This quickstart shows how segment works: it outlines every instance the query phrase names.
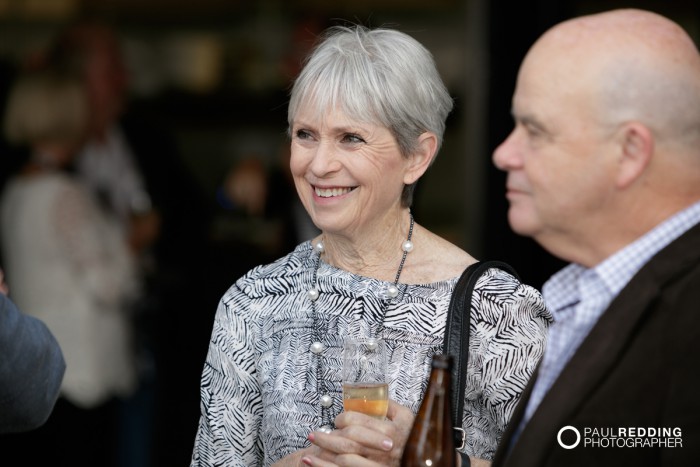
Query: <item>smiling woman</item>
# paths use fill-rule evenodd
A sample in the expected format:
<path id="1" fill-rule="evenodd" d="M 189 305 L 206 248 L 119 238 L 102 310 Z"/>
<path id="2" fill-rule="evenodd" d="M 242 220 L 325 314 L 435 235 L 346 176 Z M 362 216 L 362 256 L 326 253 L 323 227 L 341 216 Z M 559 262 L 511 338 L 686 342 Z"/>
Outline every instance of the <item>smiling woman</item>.
<path id="1" fill-rule="evenodd" d="M 426 386 L 432 355 L 441 352 L 448 305 L 459 276 L 476 259 L 418 224 L 410 212 L 414 186 L 431 165 L 441 145 L 445 120 L 453 105 L 428 50 L 410 36 L 391 29 L 331 28 L 311 55 L 292 88 L 288 114 L 291 155 L 290 166 L 298 194 L 321 234 L 272 264 L 257 267 L 236 282 L 220 301 L 202 381 L 202 415 L 191 465 L 315 465 L 322 460 L 333 461 L 336 455 L 359 456 L 383 464 L 397 464 Z M 462 453 L 489 460 L 527 379 L 542 354 L 549 317 L 537 292 L 501 270 L 489 270 L 476 286 L 470 312 L 473 329 L 467 394 L 463 421 L 468 441 Z M 342 409 L 342 351 L 345 338 L 382 338 L 388 350 L 389 407 L 385 421 Z"/>
<path id="2" fill-rule="evenodd" d="M 352 120 L 340 111 L 334 111 L 322 116 L 314 113 L 309 106 L 303 106 L 292 124 L 292 138 L 290 167 L 301 200 L 316 225 L 324 232 L 342 232 L 360 235 L 366 239 L 374 237 L 382 238 L 388 230 L 401 226 L 399 215 L 402 211 L 401 194 L 405 186 L 412 185 L 427 168 L 435 152 L 435 135 L 427 134 L 422 138 L 426 143 L 417 151 L 404 158 L 391 131 L 383 126 Z"/>

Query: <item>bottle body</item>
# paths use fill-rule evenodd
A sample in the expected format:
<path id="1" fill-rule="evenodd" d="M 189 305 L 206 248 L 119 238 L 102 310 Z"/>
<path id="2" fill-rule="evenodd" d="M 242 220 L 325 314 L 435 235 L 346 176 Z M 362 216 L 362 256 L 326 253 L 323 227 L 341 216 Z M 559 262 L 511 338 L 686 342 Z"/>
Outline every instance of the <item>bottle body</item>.
<path id="1" fill-rule="evenodd" d="M 451 407 L 451 373 L 453 361 L 451 356 L 438 354 L 433 357 L 431 365 L 431 372 L 427 389 L 407 441 L 401 461 L 401 467 L 456 467 L 457 452 L 454 443 L 453 426 Z"/>

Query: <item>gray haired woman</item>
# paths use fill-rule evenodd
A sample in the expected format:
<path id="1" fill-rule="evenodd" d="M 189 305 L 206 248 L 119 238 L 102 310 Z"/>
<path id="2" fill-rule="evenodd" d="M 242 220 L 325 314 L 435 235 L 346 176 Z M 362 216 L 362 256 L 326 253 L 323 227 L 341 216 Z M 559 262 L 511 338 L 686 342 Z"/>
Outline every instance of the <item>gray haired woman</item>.
<path id="1" fill-rule="evenodd" d="M 371 461 L 381 465 L 397 465 L 427 383 L 432 355 L 441 352 L 447 311 L 452 292 L 463 269 L 476 261 L 471 255 L 414 222 L 410 209 L 415 184 L 431 165 L 441 145 L 446 118 L 453 105 L 430 53 L 412 37 L 397 30 L 337 27 L 328 31 L 306 62 L 293 87 L 288 112 L 292 173 L 300 200 L 321 234 L 272 264 L 256 267 L 232 285 L 220 302 L 202 378 L 202 414 L 192 462 L 192 466 L 325 465 Z M 462 454 L 490 460 L 523 387 L 542 354 L 549 317 L 538 292 L 502 271 L 491 269 L 478 282 L 471 307 L 472 333 L 470 345 L 469 381 L 462 424 L 468 435 Z M 389 410 L 384 421 L 342 409 L 341 358 L 343 340 L 348 337 L 382 337 L 388 348 Z"/>

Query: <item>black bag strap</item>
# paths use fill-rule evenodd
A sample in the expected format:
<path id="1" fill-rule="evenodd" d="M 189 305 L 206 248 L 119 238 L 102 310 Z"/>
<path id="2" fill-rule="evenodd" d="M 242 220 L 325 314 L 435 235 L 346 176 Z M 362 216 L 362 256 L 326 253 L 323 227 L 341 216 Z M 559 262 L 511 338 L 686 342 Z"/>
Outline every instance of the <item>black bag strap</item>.
<path id="1" fill-rule="evenodd" d="M 473 290 L 478 279 L 485 271 L 491 268 L 499 268 L 509 273 L 519 280 L 519 276 L 512 266 L 504 262 L 494 260 L 486 261 L 476 262 L 465 269 L 455 286 L 448 309 L 443 348 L 443 353 L 453 356 L 454 362 L 452 380 L 452 418 L 455 425 L 455 442 L 458 449 L 462 449 L 466 438 L 464 431 L 461 427 L 462 422 L 469 352 L 471 302 Z"/>

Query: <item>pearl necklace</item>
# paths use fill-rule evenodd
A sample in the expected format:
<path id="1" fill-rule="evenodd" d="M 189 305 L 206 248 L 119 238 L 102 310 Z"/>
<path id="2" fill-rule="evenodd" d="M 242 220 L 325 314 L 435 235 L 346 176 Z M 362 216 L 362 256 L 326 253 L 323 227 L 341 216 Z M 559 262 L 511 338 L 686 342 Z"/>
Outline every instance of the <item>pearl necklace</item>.
<path id="1" fill-rule="evenodd" d="M 318 241 L 313 247 L 316 254 L 316 260 L 313 273 L 313 287 L 306 292 L 311 304 L 314 323 L 315 339 L 310 348 L 311 352 L 316 356 L 317 386 L 317 392 L 321 395 L 319 401 L 321 408 L 321 424 L 320 431 L 329 432 L 333 430 L 333 421 L 334 417 L 331 413 L 333 398 L 328 394 L 330 386 L 322 377 L 322 355 L 325 349 L 324 343 L 320 342 L 319 336 L 326 334 L 326 329 L 320 329 L 316 307 L 316 302 L 320 295 L 318 285 L 317 275 L 321 261 L 320 256 L 326 250 L 322 241 Z M 385 304 L 384 313 L 386 313 L 387 302 L 397 297 L 399 293 L 398 284 L 408 253 L 413 250 L 412 236 L 414 225 L 414 219 L 409 210 L 410 224 L 407 238 L 401 245 L 403 254 L 393 283 L 387 286 L 382 295 Z"/>

